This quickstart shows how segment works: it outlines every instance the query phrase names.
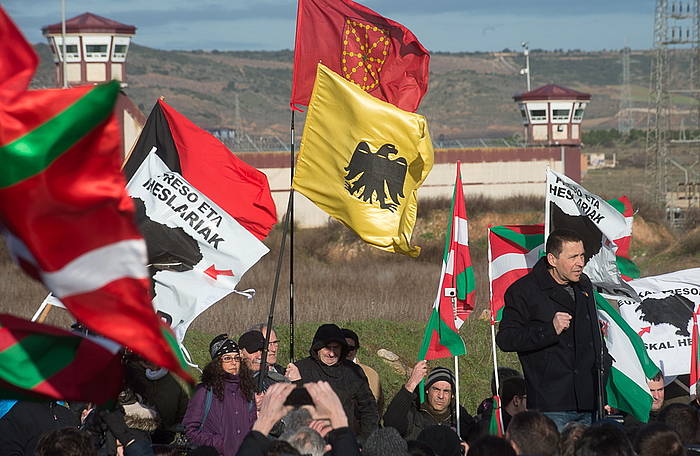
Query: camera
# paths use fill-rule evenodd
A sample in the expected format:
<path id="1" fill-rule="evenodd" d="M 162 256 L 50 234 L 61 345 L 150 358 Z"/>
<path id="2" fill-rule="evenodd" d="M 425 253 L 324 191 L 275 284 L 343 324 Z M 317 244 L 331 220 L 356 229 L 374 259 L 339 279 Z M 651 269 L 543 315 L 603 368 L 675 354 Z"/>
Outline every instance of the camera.
<path id="1" fill-rule="evenodd" d="M 446 298 L 447 297 L 453 298 L 457 296 L 456 289 L 457 288 L 445 288 L 444 293 Z"/>

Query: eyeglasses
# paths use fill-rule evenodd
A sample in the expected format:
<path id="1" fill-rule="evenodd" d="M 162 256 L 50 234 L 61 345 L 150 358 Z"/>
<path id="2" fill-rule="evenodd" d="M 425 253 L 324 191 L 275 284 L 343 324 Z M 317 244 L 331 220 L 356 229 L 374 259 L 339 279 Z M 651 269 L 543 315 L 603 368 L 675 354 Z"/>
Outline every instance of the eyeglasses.
<path id="1" fill-rule="evenodd" d="M 240 362 L 242 357 L 238 356 L 225 355 L 221 357 L 222 362 L 225 363 Z"/>

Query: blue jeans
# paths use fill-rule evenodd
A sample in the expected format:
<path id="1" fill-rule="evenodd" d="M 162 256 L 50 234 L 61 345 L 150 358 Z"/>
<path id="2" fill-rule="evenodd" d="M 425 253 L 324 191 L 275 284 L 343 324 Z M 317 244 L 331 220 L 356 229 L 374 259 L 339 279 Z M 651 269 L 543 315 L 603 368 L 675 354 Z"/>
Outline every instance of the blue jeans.
<path id="1" fill-rule="evenodd" d="M 559 412 L 543 412 L 543 414 L 552 420 L 555 424 L 560 433 L 568 422 L 575 422 L 587 425 L 591 425 L 592 421 L 592 412 L 563 411 Z"/>

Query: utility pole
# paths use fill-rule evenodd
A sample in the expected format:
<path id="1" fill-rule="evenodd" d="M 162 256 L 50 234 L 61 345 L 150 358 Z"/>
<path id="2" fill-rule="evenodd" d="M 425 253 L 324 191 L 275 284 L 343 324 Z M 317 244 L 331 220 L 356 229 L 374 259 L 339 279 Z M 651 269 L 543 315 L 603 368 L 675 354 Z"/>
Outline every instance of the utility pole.
<path id="1" fill-rule="evenodd" d="M 530 65 L 529 62 L 529 51 L 528 42 L 522 42 L 521 44 L 525 58 L 525 62 L 526 64 L 525 68 L 520 70 L 520 74 L 526 76 L 527 86 L 528 93 L 531 89 Z"/>

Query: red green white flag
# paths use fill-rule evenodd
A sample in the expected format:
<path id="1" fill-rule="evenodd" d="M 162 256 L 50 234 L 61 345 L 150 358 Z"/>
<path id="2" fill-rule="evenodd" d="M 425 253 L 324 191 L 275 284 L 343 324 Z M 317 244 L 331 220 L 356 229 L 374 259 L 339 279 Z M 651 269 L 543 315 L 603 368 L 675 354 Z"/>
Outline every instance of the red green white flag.
<path id="1" fill-rule="evenodd" d="M 488 434 L 493 436 L 504 437 L 504 430 L 502 412 L 502 406 L 500 396 L 496 395 L 493 398 L 493 406 L 490 420 L 489 421 Z"/>
<path id="2" fill-rule="evenodd" d="M 465 345 L 459 334 L 459 328 L 474 308 L 474 297 L 475 281 L 468 246 L 468 228 L 461 179 L 459 162 L 457 162 L 457 173 L 446 236 L 445 248 L 443 258 L 440 285 L 424 335 L 419 354 L 420 361 L 462 355 L 466 353 Z"/>
<path id="3" fill-rule="evenodd" d="M 0 398 L 30 399 L 43 398 L 92 402 L 101 404 L 117 396 L 122 388 L 123 369 L 121 361 L 120 346 L 114 342 L 101 338 L 83 336 L 50 326 L 32 322 L 3 313 L 0 317 Z"/>
<path id="4" fill-rule="evenodd" d="M 625 221 L 628 228 L 627 235 L 613 241 L 617 244 L 616 259 L 617 266 L 622 278 L 627 281 L 640 278 L 640 271 L 637 265 L 630 259 L 630 249 L 632 237 L 632 229 L 634 212 L 631 202 L 628 197 L 624 196 L 606 201 L 625 217 Z"/>
<path id="5" fill-rule="evenodd" d="M 488 231 L 488 247 L 490 291 L 491 295 L 490 306 L 492 323 L 500 322 L 504 305 L 504 295 L 509 286 L 518 279 L 528 274 L 542 255 L 544 251 L 544 224 L 535 225 L 517 225 L 489 226 Z"/>
<path id="6" fill-rule="evenodd" d="M 698 349 L 698 313 L 693 313 L 693 326 L 691 344 L 691 352 L 690 377 L 689 381 L 690 389 L 689 396 L 697 396 L 697 386 L 700 379 L 700 352 Z"/>
<path id="7" fill-rule="evenodd" d="M 173 334 L 155 313 L 150 301 L 150 282 L 146 267 L 146 249 L 144 241 L 134 223 L 134 211 L 121 170 L 119 127 L 112 111 L 119 91 L 119 83 L 114 81 L 107 84 L 62 90 L 17 91 L 10 96 L 0 93 L 0 220 L 11 254 L 26 272 L 46 285 L 79 321 L 94 331 L 131 349 L 145 358 L 191 381 Z M 0 31 L 16 27 L 0 7 Z M 28 53 L 33 51 L 17 31 L 20 41 L 14 45 Z M 0 66 L 14 55 L 0 55 Z"/>

